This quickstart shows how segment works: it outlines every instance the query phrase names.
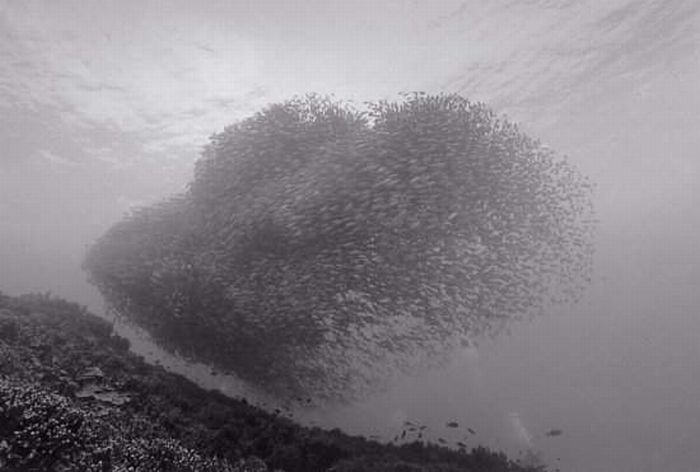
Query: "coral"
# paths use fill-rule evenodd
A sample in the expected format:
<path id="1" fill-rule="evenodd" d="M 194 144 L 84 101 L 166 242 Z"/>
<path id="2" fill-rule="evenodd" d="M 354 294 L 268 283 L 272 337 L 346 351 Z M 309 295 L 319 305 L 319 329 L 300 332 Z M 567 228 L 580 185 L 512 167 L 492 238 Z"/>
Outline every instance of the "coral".
<path id="1" fill-rule="evenodd" d="M 362 438 L 345 435 L 341 431 L 302 427 L 285 417 L 262 410 L 241 399 L 229 398 L 218 392 L 205 391 L 186 379 L 145 363 L 142 359 L 124 349 L 125 343 L 106 329 L 109 324 L 86 312 L 80 306 L 45 296 L 10 298 L 0 296 L 0 306 L 17 327 L 18 336 L 12 344 L 0 339 L 0 353 L 15 364 L 0 375 L 0 470 L 10 472 L 42 471 L 121 472 L 207 472 L 211 471 L 258 472 L 273 470 L 292 472 L 322 472 L 330 469 L 371 471 L 375 470 L 455 472 L 528 472 L 503 456 L 484 449 L 458 452 L 434 445 L 412 443 L 399 446 L 382 444 Z M 128 401 L 113 401 L 100 395 L 83 395 L 81 388 L 96 388 L 97 383 L 102 389 L 128 397 Z"/>

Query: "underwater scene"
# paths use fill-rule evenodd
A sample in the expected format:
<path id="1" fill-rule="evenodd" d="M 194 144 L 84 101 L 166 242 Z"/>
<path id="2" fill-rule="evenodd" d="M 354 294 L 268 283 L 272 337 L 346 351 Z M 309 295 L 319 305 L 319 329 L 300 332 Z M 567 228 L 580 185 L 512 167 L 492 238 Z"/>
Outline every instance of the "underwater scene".
<path id="1" fill-rule="evenodd" d="M 477 0 L 84 2 L 0 2 L 0 471 L 406 471 L 695 472 L 700 470 L 700 392 L 699 293 L 700 165 L 700 4 L 692 0 Z"/>

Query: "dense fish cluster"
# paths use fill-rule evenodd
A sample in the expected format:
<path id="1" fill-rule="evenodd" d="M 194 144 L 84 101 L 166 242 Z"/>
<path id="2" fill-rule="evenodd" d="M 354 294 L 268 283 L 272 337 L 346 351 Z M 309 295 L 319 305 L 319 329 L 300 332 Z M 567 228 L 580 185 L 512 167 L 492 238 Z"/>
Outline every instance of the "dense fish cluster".
<path id="1" fill-rule="evenodd" d="M 149 332 L 158 343 L 182 355 L 234 373 L 271 394 L 351 398 L 386 376 L 440 360 L 458 343 L 500 332 L 511 320 L 536 315 L 548 302 L 576 298 L 587 280 L 591 259 L 592 210 L 589 183 L 568 163 L 483 106 L 456 95 L 409 94 L 397 102 L 371 102 L 363 112 L 325 97 L 309 96 L 271 106 L 213 136 L 196 165 L 194 178 L 185 193 L 153 207 L 140 209 L 112 227 L 90 250 L 84 267 L 116 312 Z"/>

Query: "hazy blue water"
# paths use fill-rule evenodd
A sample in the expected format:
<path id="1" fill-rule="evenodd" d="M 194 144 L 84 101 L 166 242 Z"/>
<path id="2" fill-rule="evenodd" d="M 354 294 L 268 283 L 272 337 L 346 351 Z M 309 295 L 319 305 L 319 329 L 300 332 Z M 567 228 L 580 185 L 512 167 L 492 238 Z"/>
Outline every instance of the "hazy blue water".
<path id="1" fill-rule="evenodd" d="M 391 95 L 403 90 L 456 91 L 487 102 L 523 124 L 525 130 L 571 158 L 596 184 L 596 205 L 600 220 L 594 280 L 582 302 L 561 308 L 458 357 L 448 369 L 399 382 L 387 393 L 344 412 L 306 412 L 307 417 L 367 434 L 393 436 L 404 419 L 428 422 L 437 437 L 446 433 L 444 422 L 454 419 L 478 431 L 470 440 L 516 452 L 527 446 L 542 451 L 545 461 L 574 472 L 700 471 L 700 316 L 700 255 L 697 236 L 700 225 L 700 133 L 700 55 L 698 45 L 698 3 L 694 0 L 612 0 L 608 2 L 491 2 L 376 2 L 329 7 L 327 2 L 285 2 L 286 8 L 209 5 L 174 4 L 168 11 L 125 2 L 77 10 L 67 3 L 37 4 L 0 2 L 0 290 L 10 293 L 47 290 L 102 311 L 100 295 L 86 283 L 80 265 L 86 245 L 118 219 L 131 203 L 147 203 L 182 188 L 206 136 L 261 105 L 308 89 L 361 99 Z M 189 373 L 208 385 L 237 391 L 223 379 L 190 369 Z M 564 431 L 558 438 L 542 436 L 552 427 Z"/>
<path id="2" fill-rule="evenodd" d="M 691 471 L 700 469 L 700 452 L 694 445 L 700 434 L 698 365 L 700 345 L 697 341 L 698 324 L 696 308 L 700 305 L 700 293 L 687 272 L 692 265 L 661 260 L 653 247 L 646 257 L 636 253 L 632 262 L 624 252 L 599 252 L 599 274 L 584 300 L 575 307 L 563 307 L 531 323 L 515 326 L 510 336 L 501 337 L 457 359 L 450 368 L 403 383 L 386 395 L 332 419 L 358 431 L 379 431 L 390 434 L 398 428 L 398 420 L 406 418 L 428 423 L 438 436 L 457 439 L 445 423 L 452 419 L 476 429 L 478 438 L 495 447 L 515 452 L 529 447 L 542 452 L 546 462 L 571 471 Z M 524 440 L 510 414 L 518 413 L 521 423 L 532 436 L 531 441 Z M 546 437 L 544 433 L 555 428 L 564 431 L 560 437 Z"/>
<path id="3" fill-rule="evenodd" d="M 431 427 L 425 437 L 455 441 L 467 439 L 469 445 L 483 444 L 515 454 L 527 448 L 542 452 L 545 461 L 571 471 L 700 471 L 700 450 L 694 446 L 700 434 L 698 363 L 700 356 L 697 311 L 700 301 L 700 292 L 697 288 L 698 266 L 689 235 L 673 225 L 658 225 L 653 229 L 635 226 L 600 232 L 594 280 L 585 297 L 575 306 L 562 306 L 531 322 L 514 325 L 511 334 L 481 343 L 478 349 L 465 351 L 445 371 L 437 371 L 401 381 L 387 392 L 351 408 L 329 411 L 297 411 L 298 418 L 389 440 L 400 431 L 403 420 L 419 421 Z M 4 260 L 13 263 L 11 272 L 3 264 L 4 287 L 40 288 L 47 278 L 63 281 L 45 287 L 69 287 L 68 295 L 100 311 L 99 295 L 80 280 L 72 259 L 46 251 L 35 264 L 28 264 L 30 253 L 3 254 Z M 188 373 L 209 386 L 223 387 L 231 393 L 241 392 L 236 385 L 226 385 L 223 377 L 208 377 L 206 368 Z M 543 433 L 554 428 L 564 431 L 560 437 L 546 437 Z M 513 419 L 514 412 L 530 437 L 528 441 Z M 459 421 L 461 429 L 445 428 L 446 421 Z M 467 434 L 463 427 L 472 427 L 478 434 Z M 148 345 L 140 345 L 142 354 L 152 350 Z M 162 355 L 157 351 L 149 358 L 156 359 Z"/>

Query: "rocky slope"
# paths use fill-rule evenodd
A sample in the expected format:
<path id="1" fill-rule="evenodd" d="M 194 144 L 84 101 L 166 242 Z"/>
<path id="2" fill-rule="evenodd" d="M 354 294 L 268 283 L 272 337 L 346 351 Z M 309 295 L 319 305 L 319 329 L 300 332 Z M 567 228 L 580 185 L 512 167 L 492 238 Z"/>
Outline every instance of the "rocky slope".
<path id="1" fill-rule="evenodd" d="M 515 472 L 544 469 L 512 462 L 503 455 L 480 447 L 458 451 L 420 442 L 401 445 L 382 444 L 335 430 L 302 427 L 289 419 L 253 406 L 244 399 L 232 399 L 214 391 L 206 391 L 181 376 L 167 372 L 161 367 L 149 365 L 129 351 L 129 342 L 115 335 L 109 323 L 89 313 L 79 305 L 45 295 L 6 296 L 0 293 L 0 469 L 4 471 L 256 471 L 414 471 Z"/>

